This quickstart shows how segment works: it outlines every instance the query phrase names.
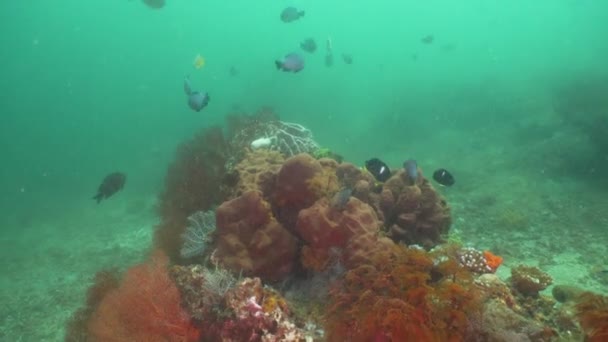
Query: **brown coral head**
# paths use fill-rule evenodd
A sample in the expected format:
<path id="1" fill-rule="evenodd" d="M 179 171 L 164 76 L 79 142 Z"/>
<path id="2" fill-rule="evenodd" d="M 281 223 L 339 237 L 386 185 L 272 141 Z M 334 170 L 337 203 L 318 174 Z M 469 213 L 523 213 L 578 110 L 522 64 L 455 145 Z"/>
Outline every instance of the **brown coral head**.
<path id="1" fill-rule="evenodd" d="M 511 284 L 514 289 L 525 296 L 536 296 L 541 291 L 545 289 L 552 284 L 553 279 L 550 275 L 542 271 L 538 267 L 519 265 L 511 270 Z"/>

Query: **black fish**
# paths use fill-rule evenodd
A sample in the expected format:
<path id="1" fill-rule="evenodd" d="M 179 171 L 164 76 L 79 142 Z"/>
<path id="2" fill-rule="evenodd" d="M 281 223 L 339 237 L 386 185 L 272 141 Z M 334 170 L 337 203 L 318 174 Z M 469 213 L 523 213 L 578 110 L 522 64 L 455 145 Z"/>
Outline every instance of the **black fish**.
<path id="1" fill-rule="evenodd" d="M 391 172 L 388 166 L 383 162 L 377 158 L 373 158 L 365 162 L 365 167 L 375 178 L 377 180 L 381 182 L 385 182 L 387 180 L 391 177 Z"/>
<path id="2" fill-rule="evenodd" d="M 427 44 L 431 44 L 434 40 L 434 36 L 432 35 L 428 35 L 424 37 L 421 40 L 422 43 Z"/>
<path id="3" fill-rule="evenodd" d="M 350 65 L 351 64 L 353 63 L 353 59 L 352 55 L 348 54 L 342 54 L 342 58 L 345 63 Z"/>
<path id="4" fill-rule="evenodd" d="M 297 8 L 290 6 L 284 9 L 281 13 L 280 17 L 283 22 L 288 23 L 292 22 L 297 20 L 305 15 L 305 11 L 298 10 Z"/>
<path id="5" fill-rule="evenodd" d="M 451 173 L 445 169 L 442 168 L 437 170 L 433 173 L 433 179 L 438 183 L 441 185 L 446 186 L 451 186 L 455 184 L 455 180 Z"/>
<path id="6" fill-rule="evenodd" d="M 313 53 L 316 51 L 317 47 L 317 45 L 314 39 L 310 38 L 308 38 L 306 39 L 300 43 L 300 47 L 305 51 L 310 52 L 308 53 Z"/>
<path id="7" fill-rule="evenodd" d="M 106 199 L 110 197 L 117 192 L 123 188 L 126 181 L 126 174 L 118 172 L 114 172 L 106 176 L 101 184 L 98 188 L 98 193 L 93 197 L 99 204 L 102 199 Z"/>

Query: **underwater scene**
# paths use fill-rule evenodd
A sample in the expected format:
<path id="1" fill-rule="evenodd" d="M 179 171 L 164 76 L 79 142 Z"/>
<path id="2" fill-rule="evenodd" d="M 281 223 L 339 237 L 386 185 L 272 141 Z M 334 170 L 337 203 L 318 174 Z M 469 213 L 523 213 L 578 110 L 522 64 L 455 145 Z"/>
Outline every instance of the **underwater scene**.
<path id="1" fill-rule="evenodd" d="M 471 341 L 608 341 L 608 2 L 588 0 L 353 1 L 289 0 L 267 1 L 139 0 L 79 1 L 1 1 L 0 70 L 0 189 L 0 341 L 236 341 L 466 342 Z"/>

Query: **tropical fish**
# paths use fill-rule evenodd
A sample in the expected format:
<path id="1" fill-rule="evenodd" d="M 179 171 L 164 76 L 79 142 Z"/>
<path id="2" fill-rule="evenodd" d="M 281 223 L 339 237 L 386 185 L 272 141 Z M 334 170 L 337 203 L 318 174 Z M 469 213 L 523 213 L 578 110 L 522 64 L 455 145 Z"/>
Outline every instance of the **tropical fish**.
<path id="1" fill-rule="evenodd" d="M 337 192 L 332 198 L 330 202 L 330 207 L 337 210 L 341 211 L 344 210 L 350 198 L 352 193 L 352 189 L 347 187 L 346 187 Z"/>
<path id="2" fill-rule="evenodd" d="M 434 36 L 432 35 L 428 35 L 424 37 L 421 40 L 422 43 L 427 44 L 431 44 L 434 40 Z"/>
<path id="3" fill-rule="evenodd" d="M 165 0 L 141 0 L 149 7 L 155 9 L 159 9 L 165 6 Z"/>
<path id="4" fill-rule="evenodd" d="M 418 168 L 417 163 L 416 161 L 412 159 L 407 159 L 403 164 L 403 166 L 406 172 L 407 176 L 412 182 L 413 183 L 415 183 L 418 177 Z"/>
<path id="5" fill-rule="evenodd" d="M 203 57 L 199 54 L 198 53 L 193 62 L 193 66 L 197 69 L 202 69 L 200 68 L 204 67 L 206 62 L 204 57 Z"/>
<path id="6" fill-rule="evenodd" d="M 292 22 L 297 20 L 305 15 L 305 11 L 301 11 L 296 8 L 292 6 L 289 6 L 284 9 L 281 13 L 280 17 L 283 22 L 288 23 Z"/>
<path id="7" fill-rule="evenodd" d="M 208 105 L 210 98 L 207 92 L 203 91 L 196 91 L 192 90 L 192 89 L 189 77 L 184 78 L 184 90 L 188 98 L 188 104 L 191 109 L 198 112 Z"/>
<path id="8" fill-rule="evenodd" d="M 381 182 L 385 182 L 387 180 L 391 177 L 391 172 L 387 164 L 383 162 L 377 158 L 373 158 L 366 161 L 365 164 L 365 168 L 373 175 L 375 179 Z"/>
<path id="9" fill-rule="evenodd" d="M 329 67 L 333 66 L 333 61 L 334 61 L 333 57 L 333 53 L 329 52 L 328 52 L 325 57 L 325 64 L 328 68 Z"/>
<path id="10" fill-rule="evenodd" d="M 345 63 L 350 65 L 351 64 L 353 63 L 353 59 L 352 55 L 348 54 L 342 54 L 342 58 Z"/>
<path id="11" fill-rule="evenodd" d="M 102 200 L 110 197 L 117 192 L 123 188 L 126 181 L 126 174 L 119 172 L 115 172 L 106 176 L 101 183 L 98 188 L 97 194 L 92 198 L 97 201 L 98 205 Z"/>
<path id="12" fill-rule="evenodd" d="M 300 71 L 304 68 L 304 60 L 299 54 L 295 53 L 290 53 L 285 56 L 282 60 L 276 60 L 275 63 L 277 69 L 287 72 L 292 72 L 296 73 Z"/>
<path id="13" fill-rule="evenodd" d="M 310 38 L 308 38 L 306 39 L 300 43 L 300 47 L 305 51 L 310 53 L 314 53 L 316 51 L 317 47 L 317 45 L 314 39 Z"/>
<path id="14" fill-rule="evenodd" d="M 433 179 L 438 183 L 441 185 L 446 186 L 451 186 L 455 184 L 455 180 L 452 174 L 448 171 L 446 169 L 440 168 L 433 173 Z"/>

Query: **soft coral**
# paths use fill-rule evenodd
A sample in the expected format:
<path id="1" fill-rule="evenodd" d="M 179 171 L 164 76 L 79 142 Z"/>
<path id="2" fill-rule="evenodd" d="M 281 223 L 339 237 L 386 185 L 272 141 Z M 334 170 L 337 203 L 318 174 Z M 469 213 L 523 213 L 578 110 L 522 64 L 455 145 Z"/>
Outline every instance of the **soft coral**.
<path id="1" fill-rule="evenodd" d="M 89 322 L 89 336 L 92 341 L 144 341 L 148 342 L 161 341 L 198 341 L 199 330 L 193 325 L 189 316 L 180 306 L 180 292 L 167 274 L 168 257 L 161 252 L 155 252 L 150 262 L 138 265 L 128 270 L 119 287 L 109 292 L 100 303 Z"/>

